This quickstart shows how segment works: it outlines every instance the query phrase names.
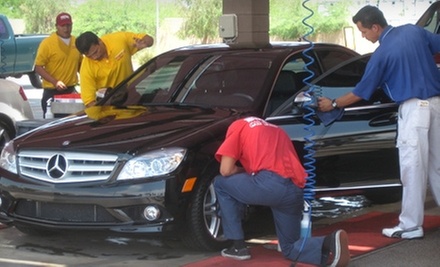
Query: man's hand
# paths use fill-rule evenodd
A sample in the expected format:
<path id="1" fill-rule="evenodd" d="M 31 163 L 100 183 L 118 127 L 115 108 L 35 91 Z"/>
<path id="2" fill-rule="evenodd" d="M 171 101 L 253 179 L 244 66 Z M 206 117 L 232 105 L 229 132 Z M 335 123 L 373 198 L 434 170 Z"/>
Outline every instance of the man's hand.
<path id="1" fill-rule="evenodd" d="M 85 105 L 86 108 L 89 108 L 96 105 L 96 101 L 93 101 Z"/>
<path id="2" fill-rule="evenodd" d="M 143 38 L 139 39 L 140 38 L 134 38 L 134 46 L 139 50 L 140 50 L 147 47 L 151 47 L 153 45 L 154 41 L 152 37 L 147 34 Z"/>
<path id="3" fill-rule="evenodd" d="M 319 97 L 318 100 L 318 109 L 323 112 L 327 112 L 333 110 L 334 108 L 332 106 L 332 100 L 330 98 L 324 97 Z"/>
<path id="4" fill-rule="evenodd" d="M 337 108 L 344 108 L 348 106 L 361 100 L 362 100 L 362 98 L 357 96 L 351 92 L 350 92 L 346 94 L 337 98 L 336 104 Z M 332 101 L 330 98 L 326 97 L 319 97 L 318 100 L 318 109 L 323 112 L 327 112 L 333 110 L 334 108 L 332 105 Z"/>
<path id="5" fill-rule="evenodd" d="M 220 165 L 220 174 L 223 176 L 230 176 L 237 173 L 244 172 L 244 169 L 236 165 L 237 160 L 231 157 L 226 156 L 222 156 L 221 158 Z"/>
<path id="6" fill-rule="evenodd" d="M 57 81 L 55 85 L 56 90 L 59 91 L 63 91 L 67 89 L 67 86 L 61 81 Z"/>

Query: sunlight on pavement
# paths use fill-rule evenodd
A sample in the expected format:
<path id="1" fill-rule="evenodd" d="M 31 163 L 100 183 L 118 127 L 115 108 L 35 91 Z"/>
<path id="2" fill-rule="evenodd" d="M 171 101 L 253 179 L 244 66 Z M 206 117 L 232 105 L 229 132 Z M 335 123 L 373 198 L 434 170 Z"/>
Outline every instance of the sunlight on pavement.
<path id="1" fill-rule="evenodd" d="M 67 267 L 67 265 L 61 264 L 57 264 L 49 263 L 34 261 L 28 261 L 22 260 L 10 259 L 0 258 L 0 264 L 2 263 L 15 264 L 18 266 L 23 266 L 21 267 L 30 266 L 34 266 L 53 267 Z"/>

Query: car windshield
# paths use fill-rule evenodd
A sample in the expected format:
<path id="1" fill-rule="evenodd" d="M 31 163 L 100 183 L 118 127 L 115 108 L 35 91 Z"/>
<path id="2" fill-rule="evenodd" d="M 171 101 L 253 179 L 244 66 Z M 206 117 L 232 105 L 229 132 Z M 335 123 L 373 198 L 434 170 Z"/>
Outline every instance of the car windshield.
<path id="1" fill-rule="evenodd" d="M 244 53 L 239 55 L 235 54 L 231 55 L 223 54 L 204 56 L 200 55 L 182 56 L 174 58 L 160 57 L 141 67 L 128 82 L 114 89 L 105 103 L 110 105 L 123 106 L 161 104 L 180 104 L 197 105 L 209 107 L 229 107 L 249 109 L 263 87 L 273 61 L 270 56 L 255 57 L 252 53 Z"/>
<path id="2" fill-rule="evenodd" d="M 201 104 L 210 106 L 246 108 L 251 106 L 255 98 L 259 95 L 272 61 L 263 57 L 259 58 L 245 56 L 235 56 L 217 56 L 208 60 L 202 65 L 194 76 L 188 82 L 188 90 L 182 90 L 176 99 L 187 104 Z"/>

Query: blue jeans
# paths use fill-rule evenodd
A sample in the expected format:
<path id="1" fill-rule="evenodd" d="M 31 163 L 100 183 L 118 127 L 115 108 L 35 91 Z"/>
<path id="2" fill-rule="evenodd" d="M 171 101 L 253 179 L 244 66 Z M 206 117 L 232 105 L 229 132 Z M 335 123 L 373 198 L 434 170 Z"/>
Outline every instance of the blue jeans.
<path id="1" fill-rule="evenodd" d="M 275 225 L 276 233 L 284 256 L 292 260 L 319 265 L 321 264 L 321 256 L 322 245 L 324 237 L 318 237 L 308 238 L 303 245 L 303 239 L 300 239 L 300 223 L 302 218 L 303 202 L 303 190 L 292 183 L 291 179 L 286 179 L 270 171 L 261 171 L 254 175 L 245 173 L 241 173 L 226 177 L 219 175 L 214 179 L 214 186 L 220 207 L 223 231 L 226 238 L 233 240 L 244 239 L 244 233 L 241 225 L 243 205 L 257 205 L 270 207 L 272 211 Z"/>

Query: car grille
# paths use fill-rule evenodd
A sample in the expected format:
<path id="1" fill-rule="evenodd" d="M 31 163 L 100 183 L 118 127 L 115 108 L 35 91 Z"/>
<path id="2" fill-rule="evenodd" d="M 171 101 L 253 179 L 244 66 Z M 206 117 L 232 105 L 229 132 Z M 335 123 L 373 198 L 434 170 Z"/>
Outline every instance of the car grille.
<path id="1" fill-rule="evenodd" d="M 107 212 L 105 208 L 96 205 L 82 204 L 67 204 L 43 202 L 24 200 L 19 200 L 15 209 L 15 215 L 35 219 L 64 223 L 115 223 L 120 222 Z"/>
<path id="2" fill-rule="evenodd" d="M 53 183 L 66 183 L 83 182 L 107 180 L 115 167 L 117 159 L 117 155 L 107 154 L 97 154 L 70 152 L 48 151 L 29 151 L 23 150 L 18 155 L 19 175 L 32 178 Z"/>

